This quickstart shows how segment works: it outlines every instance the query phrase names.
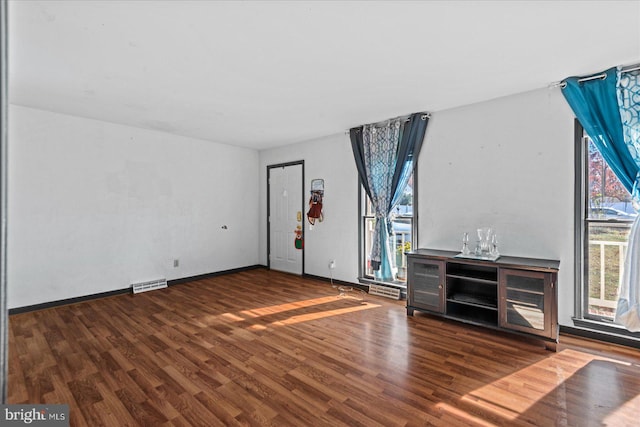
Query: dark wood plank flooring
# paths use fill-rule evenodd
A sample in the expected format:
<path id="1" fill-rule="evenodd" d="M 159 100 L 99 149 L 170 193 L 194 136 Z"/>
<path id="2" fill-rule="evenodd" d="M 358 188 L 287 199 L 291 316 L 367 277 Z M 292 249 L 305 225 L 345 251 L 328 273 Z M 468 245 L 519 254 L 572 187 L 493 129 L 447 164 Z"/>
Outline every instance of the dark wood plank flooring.
<path id="1" fill-rule="evenodd" d="M 138 295 L 123 295 L 11 316 L 9 338 L 9 402 L 14 403 L 69 403 L 73 426 L 226 426 L 249 425 L 298 426 L 412 426 L 435 425 L 637 426 L 640 419 L 640 352 L 563 335 L 557 353 L 547 352 L 541 344 L 420 314 L 407 318 L 403 302 L 368 296 L 364 303 L 354 298 L 343 298 L 327 283 L 260 269 L 183 284 Z"/>

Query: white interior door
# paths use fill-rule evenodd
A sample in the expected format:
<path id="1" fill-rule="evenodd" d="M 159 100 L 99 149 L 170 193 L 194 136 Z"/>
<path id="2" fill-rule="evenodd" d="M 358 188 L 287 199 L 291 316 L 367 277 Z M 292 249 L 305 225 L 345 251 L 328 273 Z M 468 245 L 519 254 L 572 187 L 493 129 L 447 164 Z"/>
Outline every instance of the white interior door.
<path id="1" fill-rule="evenodd" d="M 304 228 L 302 205 L 302 187 L 303 183 L 302 170 L 302 164 L 280 167 L 269 168 L 269 204 L 270 216 L 269 220 L 270 240 L 269 254 L 270 258 L 270 268 L 276 270 L 297 274 L 303 274 L 302 259 L 302 249 L 295 248 L 296 229 L 298 225 Z"/>

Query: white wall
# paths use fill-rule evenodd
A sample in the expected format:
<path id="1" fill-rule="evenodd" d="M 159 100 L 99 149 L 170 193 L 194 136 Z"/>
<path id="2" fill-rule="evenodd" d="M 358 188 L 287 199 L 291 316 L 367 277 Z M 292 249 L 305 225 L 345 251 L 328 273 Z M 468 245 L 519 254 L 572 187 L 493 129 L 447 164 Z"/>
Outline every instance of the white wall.
<path id="1" fill-rule="evenodd" d="M 10 113 L 9 161 L 8 295 L 10 308 L 19 307 L 125 288 L 133 282 L 158 278 L 174 279 L 258 264 L 257 240 L 259 217 L 256 204 L 258 197 L 258 155 L 256 151 L 162 133 L 11 105 Z M 172 267 L 175 258 L 181 260 L 178 268 Z"/>
<path id="2" fill-rule="evenodd" d="M 541 89 L 433 114 L 419 160 L 419 247 L 459 250 L 463 232 L 469 232 L 473 244 L 476 229 L 481 226 L 493 226 L 498 234 L 501 252 L 508 255 L 554 259 L 560 260 L 559 289 L 559 319 L 561 324 L 572 325 L 574 285 L 573 227 L 574 175 L 573 141 L 574 117 L 559 89 Z"/>
<path id="3" fill-rule="evenodd" d="M 333 273 L 333 278 L 357 284 L 358 268 L 358 177 L 348 135 L 339 134 L 316 140 L 273 149 L 260 151 L 260 227 L 259 254 L 261 263 L 267 265 L 267 227 L 266 220 L 267 166 L 282 163 L 301 160 L 305 160 L 305 180 L 304 184 L 305 204 L 305 273 L 329 278 L 328 263 L 330 259 L 336 259 L 336 267 Z M 325 180 L 324 211 L 324 221 L 315 225 L 311 231 L 306 218 L 311 180 L 321 178 Z"/>

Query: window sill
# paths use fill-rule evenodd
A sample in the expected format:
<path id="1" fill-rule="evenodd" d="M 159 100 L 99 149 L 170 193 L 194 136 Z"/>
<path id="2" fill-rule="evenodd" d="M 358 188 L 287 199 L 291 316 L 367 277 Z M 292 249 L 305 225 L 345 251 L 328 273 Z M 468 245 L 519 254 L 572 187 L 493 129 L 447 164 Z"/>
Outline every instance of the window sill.
<path id="1" fill-rule="evenodd" d="M 569 327 L 561 326 L 560 329 L 563 332 L 588 338 L 636 348 L 640 348 L 640 333 L 634 333 L 627 330 L 623 327 L 612 323 L 587 319 L 572 318 L 575 327 Z"/>

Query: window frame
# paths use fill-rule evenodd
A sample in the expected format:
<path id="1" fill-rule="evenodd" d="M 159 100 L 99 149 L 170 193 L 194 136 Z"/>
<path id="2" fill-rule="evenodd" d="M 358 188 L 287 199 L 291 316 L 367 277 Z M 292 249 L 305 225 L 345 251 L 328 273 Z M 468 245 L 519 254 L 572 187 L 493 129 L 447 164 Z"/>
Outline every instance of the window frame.
<path id="1" fill-rule="evenodd" d="M 383 284 L 402 288 L 406 288 L 406 283 L 402 283 L 397 281 L 391 282 L 383 282 L 376 280 L 371 276 L 367 276 L 365 267 L 367 252 L 366 254 L 365 225 L 367 218 L 371 218 L 371 215 L 367 215 L 366 208 L 366 201 L 367 195 L 363 188 L 362 180 L 358 176 L 358 272 L 358 279 L 360 283 L 368 283 Z M 418 235 L 418 162 L 416 158 L 413 163 L 413 168 L 412 172 L 413 176 L 412 222 L 411 237 L 412 246 L 411 251 L 417 249 Z"/>
<path id="2" fill-rule="evenodd" d="M 574 279 L 574 315 L 572 319 L 575 327 L 584 330 L 593 331 L 608 337 L 613 338 L 622 336 L 631 338 L 633 342 L 640 342 L 640 333 L 630 332 L 625 328 L 607 317 L 589 314 L 589 285 L 588 281 L 589 271 L 589 249 L 588 228 L 590 223 L 597 224 L 619 224 L 627 221 L 588 219 L 588 206 L 587 202 L 589 185 L 589 171 L 588 139 L 580 122 L 576 119 L 574 130 L 575 191 L 574 208 L 574 256 L 575 262 Z"/>

